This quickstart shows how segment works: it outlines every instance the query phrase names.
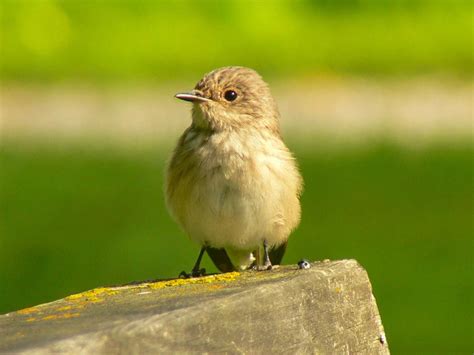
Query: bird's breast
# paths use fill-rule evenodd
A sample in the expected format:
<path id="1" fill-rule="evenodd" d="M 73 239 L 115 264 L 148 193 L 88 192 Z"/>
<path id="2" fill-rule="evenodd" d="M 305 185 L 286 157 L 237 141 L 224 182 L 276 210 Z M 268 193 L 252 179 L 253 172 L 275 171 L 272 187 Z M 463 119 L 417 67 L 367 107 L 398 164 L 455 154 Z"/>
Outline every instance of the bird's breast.
<path id="1" fill-rule="evenodd" d="M 289 233 L 275 233 L 286 221 L 289 214 L 287 210 L 296 208 L 299 217 L 298 187 L 299 177 L 291 155 L 281 141 L 276 138 L 259 135 L 246 136 L 230 134 L 189 139 L 188 143 L 188 163 L 183 162 L 188 168 L 176 166 L 173 168 L 183 172 L 177 182 L 175 197 L 171 196 L 170 205 L 193 239 L 212 241 L 215 246 L 230 244 L 238 247 L 255 243 L 256 237 L 262 238 L 267 235 L 281 235 Z"/>
<path id="2" fill-rule="evenodd" d="M 213 213 L 219 218 L 238 218 L 238 216 L 250 214 L 255 216 L 259 216 L 264 220 L 272 217 L 268 215 L 270 210 L 281 204 L 282 195 L 288 194 L 297 195 L 296 191 L 290 191 L 287 179 L 291 180 L 294 169 L 294 161 L 285 156 L 287 150 L 281 149 L 280 141 L 260 135 L 243 136 L 236 134 L 211 136 L 197 151 L 199 163 L 198 181 L 195 186 L 199 202 L 204 202 Z"/>

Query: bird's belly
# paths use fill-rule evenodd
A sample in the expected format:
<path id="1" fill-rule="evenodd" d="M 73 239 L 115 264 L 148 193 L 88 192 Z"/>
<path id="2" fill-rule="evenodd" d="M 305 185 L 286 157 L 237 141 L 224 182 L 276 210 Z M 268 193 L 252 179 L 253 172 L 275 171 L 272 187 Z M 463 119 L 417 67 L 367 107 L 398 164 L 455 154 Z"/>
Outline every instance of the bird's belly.
<path id="1" fill-rule="evenodd" d="M 187 202 L 184 226 L 191 238 L 201 244 L 206 243 L 214 247 L 219 247 L 249 250 L 259 246 L 265 238 L 270 244 L 281 244 L 280 239 L 287 237 L 278 231 L 282 228 L 280 219 L 284 209 L 280 196 L 281 188 L 276 188 L 274 180 L 271 187 L 258 175 L 252 176 L 246 172 L 241 172 L 230 177 L 220 173 L 209 176 L 194 185 Z"/>
<path id="2" fill-rule="evenodd" d="M 188 205 L 188 218 L 191 223 L 187 223 L 191 238 L 195 238 L 202 243 L 207 243 L 215 247 L 232 247 L 244 249 L 249 249 L 255 247 L 263 237 L 265 232 L 266 217 L 259 193 L 254 186 L 239 186 L 233 182 L 217 176 L 201 184 L 197 185 L 192 194 L 194 198 Z"/>

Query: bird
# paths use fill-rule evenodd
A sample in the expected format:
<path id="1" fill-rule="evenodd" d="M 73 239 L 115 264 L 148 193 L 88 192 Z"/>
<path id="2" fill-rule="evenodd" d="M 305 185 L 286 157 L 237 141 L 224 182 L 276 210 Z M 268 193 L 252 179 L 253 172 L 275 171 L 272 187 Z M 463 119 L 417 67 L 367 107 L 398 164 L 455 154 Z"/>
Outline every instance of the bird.
<path id="1" fill-rule="evenodd" d="M 204 75 L 191 91 L 176 94 L 175 98 L 192 103 L 192 123 L 180 137 L 168 163 L 165 181 L 166 205 L 171 215 L 192 241 L 202 246 L 190 274 L 183 272 L 180 276 L 197 277 L 204 275 L 206 271 L 199 266 L 205 252 L 221 272 L 241 271 L 246 269 L 267 270 L 281 263 L 291 232 L 299 225 L 301 216 L 300 197 L 302 193 L 303 181 L 295 157 L 283 141 L 279 125 L 280 114 L 268 85 L 254 69 L 238 66 L 229 66 L 216 69 Z"/>

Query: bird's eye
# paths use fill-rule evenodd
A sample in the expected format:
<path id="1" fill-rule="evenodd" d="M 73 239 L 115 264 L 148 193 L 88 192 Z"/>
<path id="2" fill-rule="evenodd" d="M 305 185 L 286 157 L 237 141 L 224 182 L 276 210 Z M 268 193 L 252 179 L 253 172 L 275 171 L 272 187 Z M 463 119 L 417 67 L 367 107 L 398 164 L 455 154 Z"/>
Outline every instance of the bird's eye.
<path id="1" fill-rule="evenodd" d="M 227 90 L 224 94 L 224 98 L 228 101 L 234 101 L 237 97 L 238 96 L 236 92 L 233 90 Z"/>

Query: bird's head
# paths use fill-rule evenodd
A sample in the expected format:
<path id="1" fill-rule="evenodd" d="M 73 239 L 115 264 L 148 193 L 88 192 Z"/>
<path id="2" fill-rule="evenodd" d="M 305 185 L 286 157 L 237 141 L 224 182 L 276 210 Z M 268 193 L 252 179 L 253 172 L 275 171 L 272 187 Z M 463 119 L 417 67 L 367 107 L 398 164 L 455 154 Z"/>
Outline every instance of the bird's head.
<path id="1" fill-rule="evenodd" d="M 193 102 L 193 123 L 197 128 L 215 131 L 256 128 L 257 129 L 269 129 L 279 134 L 279 115 L 277 107 L 268 86 L 257 72 L 249 68 L 233 66 L 217 69 L 207 74 L 198 82 L 193 90 L 189 92 L 176 94 L 177 99 Z"/>

